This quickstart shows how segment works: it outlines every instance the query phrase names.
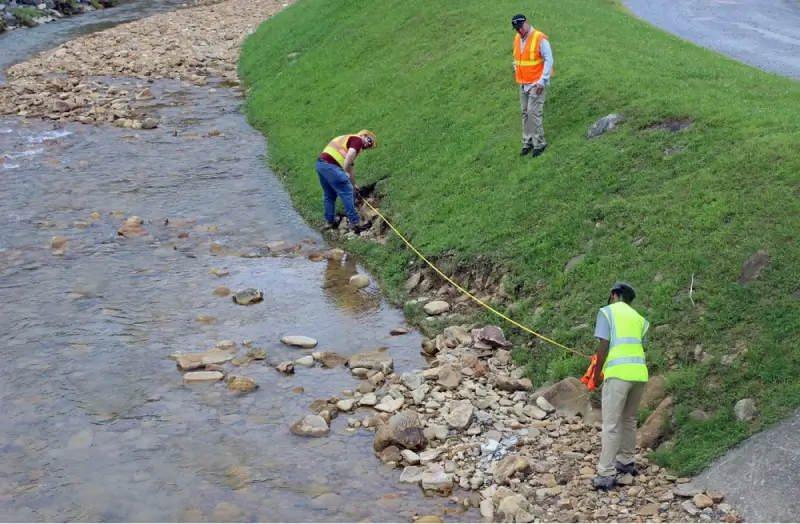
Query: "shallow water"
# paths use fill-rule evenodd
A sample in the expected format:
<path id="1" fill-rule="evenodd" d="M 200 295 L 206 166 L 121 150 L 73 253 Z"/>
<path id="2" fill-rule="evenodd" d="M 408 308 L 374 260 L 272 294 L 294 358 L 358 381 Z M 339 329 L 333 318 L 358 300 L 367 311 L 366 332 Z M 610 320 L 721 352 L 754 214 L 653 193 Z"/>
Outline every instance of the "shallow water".
<path id="1" fill-rule="evenodd" d="M 0 118 L 0 175 L 3 189 L 0 201 L 0 350 L 5 376 L 0 385 L 0 521 L 407 521 L 415 515 L 448 513 L 445 520 L 479 520 L 476 509 L 462 515 L 447 498 L 425 498 L 418 488 L 397 484 L 400 472 L 382 465 L 372 452 L 372 432 L 346 432 L 348 416 L 366 417 L 368 410 L 335 418 L 329 438 L 299 438 L 289 433 L 289 424 L 308 412 L 309 402 L 356 389 L 359 383 L 346 369 L 297 368 L 294 376 L 281 375 L 260 360 L 232 371 L 255 379 L 261 388 L 244 396 L 229 395 L 223 383 L 186 386 L 169 353 L 212 348 L 220 340 L 253 341 L 253 347 L 266 349 L 268 365 L 311 353 L 281 345 L 283 334 L 303 334 L 321 341 L 316 350 L 352 354 L 387 345 L 398 372 L 424 367 L 419 334 L 389 337 L 390 329 L 404 322 L 401 312 L 388 306 L 374 285 L 357 292 L 346 284 L 359 268 L 354 260 L 314 262 L 305 255 L 325 249 L 322 238 L 298 217 L 278 179 L 264 167 L 264 137 L 248 127 L 238 109 L 242 99 L 235 90 L 163 82 L 151 84 L 162 125 L 150 131 Z M 264 302 L 244 307 L 212 292 L 222 284 L 234 290 L 253 286 L 264 292 Z M 123 238 L 116 230 L 132 214 L 144 218 L 145 235 Z M 49 244 L 56 234 L 69 238 L 64 256 L 54 255 Z M 274 253 L 265 245 L 278 240 L 296 248 Z M 222 278 L 210 273 L 215 267 L 230 272 Z M 339 494 L 315 501 L 311 500 L 325 492 Z M 212 128 L 222 136 L 207 136 Z"/>

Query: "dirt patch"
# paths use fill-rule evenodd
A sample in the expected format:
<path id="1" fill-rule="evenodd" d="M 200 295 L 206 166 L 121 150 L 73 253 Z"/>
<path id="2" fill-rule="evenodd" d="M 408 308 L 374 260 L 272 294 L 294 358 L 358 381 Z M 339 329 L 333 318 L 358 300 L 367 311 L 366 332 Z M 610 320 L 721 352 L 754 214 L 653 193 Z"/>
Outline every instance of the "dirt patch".
<path id="1" fill-rule="evenodd" d="M 658 131 L 668 131 L 674 133 L 682 130 L 691 128 L 694 123 L 692 119 L 688 117 L 671 117 L 661 121 L 650 124 L 642 128 L 642 130 L 651 132 Z"/>

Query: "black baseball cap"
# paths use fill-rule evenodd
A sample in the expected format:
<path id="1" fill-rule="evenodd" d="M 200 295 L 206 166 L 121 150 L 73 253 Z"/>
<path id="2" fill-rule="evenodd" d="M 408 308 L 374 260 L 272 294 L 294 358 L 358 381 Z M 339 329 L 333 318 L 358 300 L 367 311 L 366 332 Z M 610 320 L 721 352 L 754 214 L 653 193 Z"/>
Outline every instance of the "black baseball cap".
<path id="1" fill-rule="evenodd" d="M 525 23 L 527 19 L 526 19 L 525 15 L 521 14 L 517 14 L 512 17 L 511 22 L 512 26 L 514 29 L 518 29 L 520 27 Z"/>

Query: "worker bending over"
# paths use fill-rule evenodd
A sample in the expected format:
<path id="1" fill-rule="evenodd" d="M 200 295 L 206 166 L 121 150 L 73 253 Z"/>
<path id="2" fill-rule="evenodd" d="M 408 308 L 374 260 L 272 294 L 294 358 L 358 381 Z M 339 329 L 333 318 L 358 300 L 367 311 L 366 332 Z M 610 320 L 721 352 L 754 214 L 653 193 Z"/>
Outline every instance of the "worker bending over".
<path id="1" fill-rule="evenodd" d="M 356 158 L 362 150 L 376 148 L 376 139 L 373 133 L 365 129 L 356 134 L 348 134 L 339 136 L 331 140 L 320 155 L 316 163 L 316 168 L 323 191 L 324 201 L 324 216 L 328 227 L 334 229 L 338 226 L 335 216 L 335 203 L 338 196 L 341 200 L 347 216 L 349 229 L 357 234 L 364 230 L 364 226 L 360 224 L 360 217 L 355 206 L 355 194 L 358 190 L 354 177 L 354 163 Z"/>
<path id="2" fill-rule="evenodd" d="M 600 309 L 596 322 L 595 337 L 599 339 L 593 383 L 602 385 L 602 448 L 593 485 L 597 489 L 609 489 L 616 486 L 616 473 L 638 475 L 635 465 L 635 454 L 638 411 L 648 377 L 643 342 L 650 323 L 630 306 L 635 297 L 634 289 L 627 283 L 617 281 L 611 289 L 608 305 Z"/>

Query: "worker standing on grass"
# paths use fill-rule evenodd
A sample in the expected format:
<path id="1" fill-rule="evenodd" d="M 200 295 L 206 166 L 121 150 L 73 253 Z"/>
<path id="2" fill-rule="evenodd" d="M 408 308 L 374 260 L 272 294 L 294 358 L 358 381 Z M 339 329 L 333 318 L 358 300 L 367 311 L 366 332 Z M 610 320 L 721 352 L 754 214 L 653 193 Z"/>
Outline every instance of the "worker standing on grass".
<path id="1" fill-rule="evenodd" d="M 630 306 L 635 297 L 634 289 L 627 283 L 617 281 L 611 289 L 608 305 L 600 309 L 596 322 L 595 335 L 600 344 L 594 364 L 593 384 L 602 384 L 602 448 L 593 485 L 597 489 L 610 489 L 616 485 L 616 473 L 637 475 L 634 458 L 635 454 L 638 411 L 648 377 L 643 345 L 644 338 L 649 326 L 649 322 Z"/>
<path id="2" fill-rule="evenodd" d="M 542 119 L 545 95 L 553 70 L 553 56 L 547 35 L 531 26 L 524 15 L 518 14 L 512 17 L 512 26 L 517 33 L 514 44 L 514 66 L 516 82 L 520 85 L 520 100 L 522 116 L 523 138 L 523 146 L 520 156 L 524 156 L 533 151 L 532 157 L 536 157 L 543 153 L 547 146 L 544 134 Z"/>
<path id="3" fill-rule="evenodd" d="M 348 134 L 339 136 L 331 140 L 320 155 L 316 163 L 316 168 L 323 191 L 324 201 L 324 215 L 328 228 L 335 229 L 338 225 L 335 216 L 335 203 L 338 196 L 341 200 L 348 218 L 350 231 L 360 234 L 364 227 L 360 222 L 360 217 L 355 206 L 355 197 L 358 190 L 354 177 L 354 163 L 356 158 L 362 150 L 376 148 L 376 139 L 373 133 L 365 129 L 356 134 Z"/>

